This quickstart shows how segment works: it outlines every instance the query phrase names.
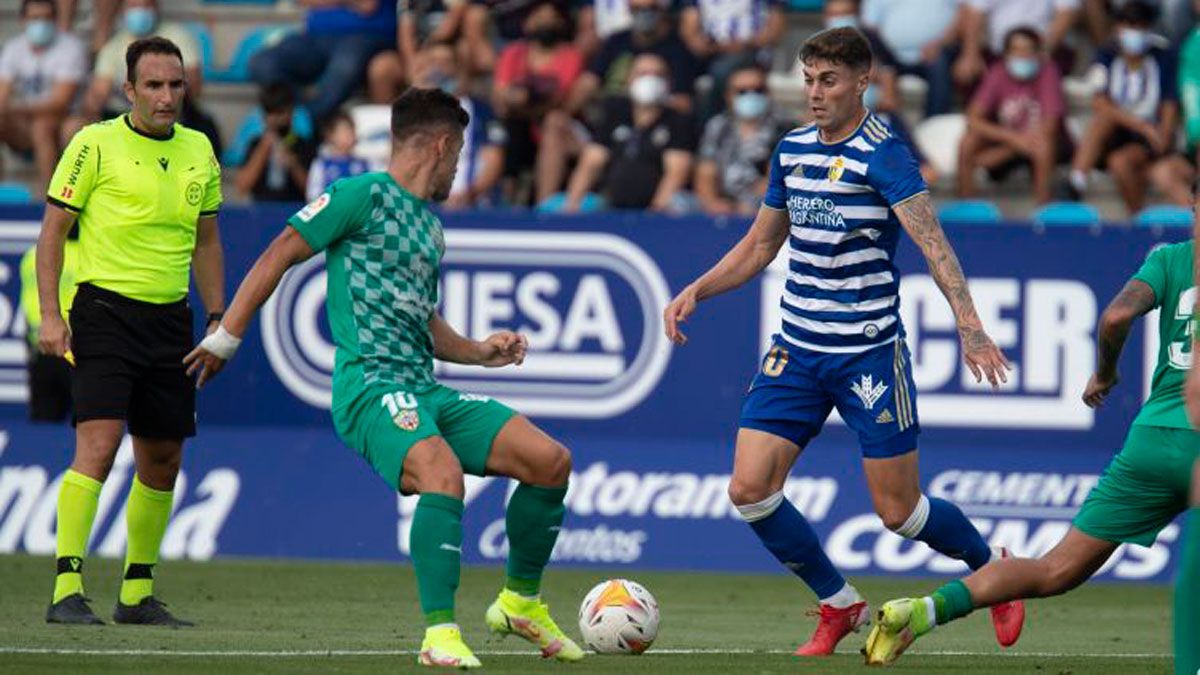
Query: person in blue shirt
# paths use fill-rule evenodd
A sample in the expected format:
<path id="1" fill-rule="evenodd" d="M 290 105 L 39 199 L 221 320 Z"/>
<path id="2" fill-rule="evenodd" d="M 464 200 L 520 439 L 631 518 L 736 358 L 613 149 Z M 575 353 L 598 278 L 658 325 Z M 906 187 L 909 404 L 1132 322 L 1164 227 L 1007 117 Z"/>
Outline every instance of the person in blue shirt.
<path id="1" fill-rule="evenodd" d="M 872 54 L 865 36 L 853 27 L 822 30 L 803 45 L 800 56 L 813 123 L 792 130 L 778 142 L 770 167 L 765 198 L 747 234 L 714 267 L 681 291 L 663 312 L 666 335 L 678 345 L 688 340 L 679 328 L 701 301 L 742 286 L 769 265 L 786 243 L 789 261 L 786 287 L 781 299 L 782 324 L 744 400 L 729 491 L 730 499 L 769 551 L 812 589 L 820 601 L 819 624 L 810 641 L 796 650 L 798 655 L 829 655 L 843 637 L 869 621 L 868 602 L 848 583 L 825 554 L 813 528 L 782 492 L 792 466 L 834 408 L 859 438 L 864 469 L 875 509 L 888 529 L 978 569 L 994 557 L 992 549 L 956 505 L 921 493 L 918 470 L 916 393 L 899 313 L 899 272 L 893 260 L 902 227 L 917 244 L 953 312 L 966 364 L 978 382 L 985 378 L 995 387 L 1006 380 L 1007 360 L 984 330 L 958 259 L 938 223 L 934 205 L 910 149 L 862 103 L 870 78 Z M 998 636 L 1019 633 L 1024 607 L 1004 604 L 993 614 Z"/>
<path id="2" fill-rule="evenodd" d="M 306 198 L 310 202 L 316 199 L 330 185 L 338 180 L 362 174 L 372 170 L 366 159 L 354 155 L 357 138 L 354 122 L 351 116 L 343 110 L 339 110 L 325 120 L 323 127 L 323 145 L 319 154 L 312 162 L 309 169 L 306 193 Z"/>
<path id="3" fill-rule="evenodd" d="M 277 84 L 286 84 L 296 89 L 312 85 L 313 96 L 306 99 L 298 97 L 299 102 L 307 107 L 315 120 L 321 121 L 336 110 L 365 80 L 368 63 L 379 52 L 396 47 L 396 2 L 387 0 L 298 0 L 298 4 L 308 8 L 304 31 L 287 36 L 279 44 L 260 51 L 249 62 L 250 77 L 262 87 Z"/>

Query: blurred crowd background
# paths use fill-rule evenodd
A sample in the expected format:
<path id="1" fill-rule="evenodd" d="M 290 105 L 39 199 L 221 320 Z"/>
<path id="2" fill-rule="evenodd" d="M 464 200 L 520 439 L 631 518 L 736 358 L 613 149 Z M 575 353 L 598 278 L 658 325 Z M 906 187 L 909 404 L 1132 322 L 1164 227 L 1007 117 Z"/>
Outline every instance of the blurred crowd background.
<path id="1" fill-rule="evenodd" d="M 208 134 L 224 166 L 227 201 L 303 202 L 340 177 L 380 168 L 388 155 L 388 103 L 408 86 L 439 87 L 457 95 L 472 117 L 448 209 L 531 208 L 557 213 L 629 208 L 675 214 L 752 215 L 762 198 L 770 155 L 780 135 L 806 122 L 804 83 L 795 59 L 799 45 L 814 32 L 833 26 L 857 26 L 872 43 L 876 60 L 865 103 L 913 145 L 946 217 L 990 221 L 1053 216 L 1122 222 L 1187 220 L 1200 138 L 1200 32 L 1195 29 L 1198 0 L 500 0 L 0 0 L 0 202 L 38 201 L 63 145 L 81 125 L 124 113 L 124 50 L 133 39 L 155 34 L 174 40 L 184 52 L 189 87 L 181 122 Z"/>

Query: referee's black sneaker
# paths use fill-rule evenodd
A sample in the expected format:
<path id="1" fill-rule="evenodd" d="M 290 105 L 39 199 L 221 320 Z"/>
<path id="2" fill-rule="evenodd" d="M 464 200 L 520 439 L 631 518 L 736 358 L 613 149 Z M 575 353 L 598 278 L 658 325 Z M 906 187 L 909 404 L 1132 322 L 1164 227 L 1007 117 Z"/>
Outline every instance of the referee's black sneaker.
<path id="1" fill-rule="evenodd" d="M 175 617 L 166 609 L 166 605 L 152 596 L 148 596 L 135 605 L 126 605 L 118 601 L 113 616 L 114 623 L 124 624 L 167 626 L 175 628 L 195 626 L 193 622 L 180 619 Z"/>
<path id="2" fill-rule="evenodd" d="M 51 604 L 47 610 L 46 619 L 47 623 L 93 625 L 104 625 L 104 621 L 97 617 L 88 604 L 88 599 L 78 592 L 68 596 L 57 602 Z"/>

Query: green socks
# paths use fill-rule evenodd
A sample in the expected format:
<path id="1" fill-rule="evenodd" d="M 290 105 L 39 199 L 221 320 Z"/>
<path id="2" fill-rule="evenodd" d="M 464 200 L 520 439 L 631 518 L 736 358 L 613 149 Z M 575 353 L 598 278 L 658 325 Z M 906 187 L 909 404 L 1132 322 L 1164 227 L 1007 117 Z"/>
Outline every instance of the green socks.
<path id="1" fill-rule="evenodd" d="M 933 601 L 936 613 L 936 623 L 940 625 L 969 615 L 974 609 L 969 590 L 961 580 L 954 580 L 941 587 L 930 596 Z"/>
<path id="2" fill-rule="evenodd" d="M 417 580 L 421 606 L 429 626 L 454 622 L 455 593 L 459 585 L 461 568 L 462 520 L 464 505 L 461 499 L 442 494 L 428 493 L 420 496 L 413 518 L 410 534 L 410 551 Z"/>
<path id="3" fill-rule="evenodd" d="M 507 575 L 506 588 L 522 596 L 533 597 L 539 595 L 542 573 L 551 556 L 565 513 L 564 500 L 568 487 L 550 488 L 519 484 L 508 504 L 505 518 L 506 532 L 510 548 L 507 563 Z"/>
<path id="4" fill-rule="evenodd" d="M 171 514 L 173 503 L 173 492 L 147 488 L 135 474 L 126 506 L 126 519 L 128 535 L 124 577 L 120 592 L 120 603 L 127 605 L 135 605 L 153 593 L 153 568 L 157 564 L 160 546 Z"/>
<path id="5" fill-rule="evenodd" d="M 53 602 L 57 602 L 70 595 L 83 592 L 82 577 L 82 565 L 96 512 L 102 483 L 75 471 L 68 469 L 63 478 L 57 502 L 56 539 L 57 573 L 53 597 Z"/>
<path id="6" fill-rule="evenodd" d="M 1200 591 L 1200 507 L 1193 507 L 1190 512 L 1187 525 L 1188 529 L 1179 565 L 1174 600 L 1174 612 L 1175 672 L 1179 675 L 1194 675 L 1200 671 L 1200 604 L 1196 603 Z"/>

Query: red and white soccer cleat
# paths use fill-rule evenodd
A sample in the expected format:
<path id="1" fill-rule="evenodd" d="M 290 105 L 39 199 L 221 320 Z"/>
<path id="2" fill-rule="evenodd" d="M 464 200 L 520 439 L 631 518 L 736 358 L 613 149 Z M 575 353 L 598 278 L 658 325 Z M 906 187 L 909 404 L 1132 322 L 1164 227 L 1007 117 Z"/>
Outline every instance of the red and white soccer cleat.
<path id="1" fill-rule="evenodd" d="M 1015 600 L 992 606 L 990 610 L 991 617 L 997 641 L 1003 647 L 1010 647 L 1017 642 L 1021 634 L 1025 617 L 1025 608 L 1022 600 Z M 1001 558 L 1011 557 L 1010 551 L 1006 548 L 1000 548 Z"/>
<path id="2" fill-rule="evenodd" d="M 825 604 L 819 605 L 819 611 L 815 612 L 819 617 L 818 626 L 809 641 L 798 648 L 793 654 L 799 656 L 822 656 L 832 654 L 840 641 L 852 632 L 857 632 L 859 628 L 869 623 L 870 611 L 868 605 L 864 600 L 843 608 L 838 608 Z"/>

